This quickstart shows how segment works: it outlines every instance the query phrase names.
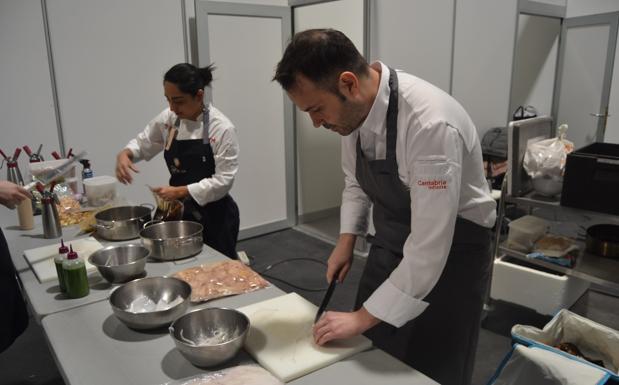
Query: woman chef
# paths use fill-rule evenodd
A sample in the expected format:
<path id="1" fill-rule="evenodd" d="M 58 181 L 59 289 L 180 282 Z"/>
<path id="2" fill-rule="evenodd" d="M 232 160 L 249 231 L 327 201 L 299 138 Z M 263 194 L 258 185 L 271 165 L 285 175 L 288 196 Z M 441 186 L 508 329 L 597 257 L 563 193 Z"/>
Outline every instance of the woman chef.
<path id="1" fill-rule="evenodd" d="M 165 73 L 163 81 L 164 93 L 170 106 L 157 115 L 117 156 L 116 175 L 119 181 L 125 184 L 133 182 L 132 172 L 139 172 L 134 163 L 142 159 L 149 160 L 162 150 L 170 175 L 169 186 L 157 187 L 153 191 L 166 200 L 182 200 L 184 204 L 184 219 L 200 222 L 204 227 L 203 238 L 205 243 L 231 258 L 238 258 L 235 249 L 239 228 L 239 208 L 229 193 L 238 169 L 238 144 L 235 128 L 228 118 L 210 104 L 206 106 L 203 101 L 205 87 L 211 84 L 213 67 L 198 68 L 190 64 L 182 63 L 174 66 Z"/>

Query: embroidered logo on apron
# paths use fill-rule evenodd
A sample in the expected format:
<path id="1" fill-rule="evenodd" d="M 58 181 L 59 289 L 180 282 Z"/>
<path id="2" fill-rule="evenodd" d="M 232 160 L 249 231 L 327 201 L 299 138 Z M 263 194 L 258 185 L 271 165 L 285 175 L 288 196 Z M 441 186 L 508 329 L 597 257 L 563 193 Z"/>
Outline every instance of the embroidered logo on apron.
<path id="1" fill-rule="evenodd" d="M 169 170 L 171 174 L 182 174 L 187 172 L 187 170 L 183 169 L 180 161 L 177 157 L 173 158 L 172 164 L 169 165 Z"/>

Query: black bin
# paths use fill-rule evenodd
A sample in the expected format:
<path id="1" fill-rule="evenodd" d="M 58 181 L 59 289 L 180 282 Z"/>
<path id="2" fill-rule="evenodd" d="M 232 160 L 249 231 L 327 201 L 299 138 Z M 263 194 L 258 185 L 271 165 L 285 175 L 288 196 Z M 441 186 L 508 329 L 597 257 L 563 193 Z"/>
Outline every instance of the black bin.
<path id="1" fill-rule="evenodd" d="M 561 198 L 561 205 L 576 208 L 590 210 L 610 214 L 619 215 L 619 144 L 603 143 L 594 143 L 567 155 Z"/>

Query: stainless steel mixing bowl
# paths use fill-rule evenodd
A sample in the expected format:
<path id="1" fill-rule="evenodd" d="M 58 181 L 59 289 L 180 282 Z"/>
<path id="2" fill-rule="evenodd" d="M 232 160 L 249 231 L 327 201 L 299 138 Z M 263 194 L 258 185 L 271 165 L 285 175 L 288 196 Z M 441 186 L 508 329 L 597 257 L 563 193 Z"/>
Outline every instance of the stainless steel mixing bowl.
<path id="1" fill-rule="evenodd" d="M 119 241 L 137 238 L 140 231 L 146 222 L 151 221 L 151 209 L 144 206 L 121 206 L 111 208 L 98 212 L 95 216 L 96 223 L 94 226 L 98 235 L 105 239 L 113 241 Z"/>
<path id="2" fill-rule="evenodd" d="M 250 325 L 249 319 L 242 313 L 234 309 L 218 308 L 206 308 L 185 314 L 173 322 L 169 329 L 171 336 L 182 355 L 193 364 L 200 367 L 208 367 L 217 365 L 226 361 L 235 356 L 244 344 Z"/>
<path id="3" fill-rule="evenodd" d="M 143 274 L 145 269 L 145 266 L 149 252 L 145 247 L 135 244 L 127 244 L 125 245 L 111 245 L 98 250 L 91 254 L 88 259 L 89 263 L 96 267 L 103 278 L 112 283 L 121 283 L 126 282 Z"/>
<path id="4" fill-rule="evenodd" d="M 200 223 L 189 221 L 169 221 L 152 224 L 146 227 L 139 233 L 142 243 L 150 252 L 150 256 L 153 258 L 166 261 L 186 258 L 197 254 L 201 252 L 203 245 L 203 239 L 202 235 L 203 227 Z"/>
<path id="5" fill-rule="evenodd" d="M 169 277 L 148 277 L 131 281 L 121 286 L 112 293 L 109 299 L 110 304 L 115 315 L 130 328 L 141 330 L 146 329 L 152 329 L 169 325 L 173 321 L 185 313 L 189 306 L 190 300 L 191 289 L 190 285 L 180 279 Z M 143 311 L 131 311 L 131 306 L 146 298 L 155 303 L 162 301 L 169 303 L 173 302 L 179 295 L 183 301 L 165 310 Z"/>

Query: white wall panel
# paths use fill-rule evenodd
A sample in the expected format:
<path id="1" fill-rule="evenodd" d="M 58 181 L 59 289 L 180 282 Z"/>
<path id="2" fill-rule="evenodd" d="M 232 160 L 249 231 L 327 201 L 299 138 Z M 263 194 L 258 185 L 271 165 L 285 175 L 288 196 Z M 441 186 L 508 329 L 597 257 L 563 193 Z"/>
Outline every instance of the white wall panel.
<path id="1" fill-rule="evenodd" d="M 613 75 L 609 100 L 609 115 L 607 123 L 604 141 L 612 143 L 619 143 L 619 49 L 616 49 L 615 53 Z"/>
<path id="2" fill-rule="evenodd" d="M 567 12 L 566 17 L 570 18 L 573 17 L 591 15 L 602 13 L 606 13 L 619 11 L 619 2 L 616 0 L 567 0 Z"/>
<path id="3" fill-rule="evenodd" d="M 297 109 L 296 113 L 298 196 L 298 215 L 317 212 L 335 207 L 339 207 L 341 203 L 341 195 L 344 185 L 344 175 L 341 169 L 341 140 L 340 136 L 321 127 L 314 128 L 308 114 Z M 314 28 L 333 28 L 341 31 L 349 37 L 359 51 L 363 53 L 363 0 L 340 0 L 331 2 L 298 7 L 294 7 L 294 21 L 295 33 L 304 30 Z"/>
<path id="4" fill-rule="evenodd" d="M 540 3 L 544 3 L 552 5 L 562 6 L 566 6 L 567 2 L 567 0 L 534 0 L 535 2 Z"/>
<path id="5" fill-rule="evenodd" d="M 613 82 L 612 80 L 609 102 L 609 117 L 607 123 L 605 138 L 605 142 L 619 143 L 619 50 L 615 50 L 615 54 L 613 74 Z M 616 12 L 619 11 L 619 2 L 615 0 L 568 0 L 567 17 L 573 17 L 591 15 L 602 13 Z"/>
<path id="6" fill-rule="evenodd" d="M 452 95 L 461 103 L 471 116 L 481 137 L 489 128 L 507 125 L 510 89 L 517 14 L 517 1 L 471 0 L 456 2 L 456 16 Z"/>
<path id="7" fill-rule="evenodd" d="M 163 74 L 173 65 L 184 60 L 183 32 L 180 1 L 158 0 L 109 0 L 105 1 L 89 0 L 76 1 L 66 0 L 48 0 L 50 30 L 61 114 L 66 146 L 79 150 L 88 150 L 96 175 L 114 175 L 116 153 L 166 106 L 162 85 Z M 161 154 L 148 163 L 137 164 L 141 171 L 137 176 L 132 186 L 121 188 L 121 193 L 134 202 L 152 202 L 152 196 L 143 184 L 167 184 L 169 175 Z"/>
<path id="8" fill-rule="evenodd" d="M 447 1 L 431 2 L 423 0 L 401 0 L 379 1 L 371 1 L 370 40 L 370 60 L 380 60 L 392 67 L 400 69 L 426 80 L 441 88 L 450 93 L 451 65 L 454 6 L 454 0 Z"/>
<path id="9" fill-rule="evenodd" d="M 44 145 L 42 152 L 47 160 L 51 159 L 50 152 L 59 149 L 58 133 L 54 108 L 41 5 L 40 0 L 0 1 L 0 52 L 0 104 L 0 148 L 10 157 L 16 148 L 25 145 L 36 148 L 40 143 Z M 19 161 L 20 168 L 25 178 L 27 171 L 27 154 L 20 154 Z M 6 166 L 2 167 L 0 179 L 6 179 Z"/>
<path id="10" fill-rule="evenodd" d="M 288 0 L 235 0 L 232 2 L 236 3 L 240 3 L 258 5 L 263 5 L 284 6 L 288 6 Z"/>
<path id="11" fill-rule="evenodd" d="M 286 173 L 286 160 L 283 92 L 277 84 L 271 81 L 273 70 L 282 53 L 282 23 L 280 19 L 272 18 L 221 15 L 208 15 L 209 57 L 216 66 L 212 92 L 214 105 L 221 109 L 237 127 L 240 148 L 239 171 L 232 192 L 239 206 L 241 218 L 241 229 L 287 220 Z"/>
<path id="12" fill-rule="evenodd" d="M 518 22 L 518 34 L 514 62 L 514 72 L 512 81 L 511 104 L 508 112 L 514 112 L 519 105 L 531 105 L 536 107 L 539 115 L 551 115 L 559 36 L 561 31 L 561 20 L 557 18 L 520 14 Z"/>
<path id="13" fill-rule="evenodd" d="M 579 26 L 569 27 L 563 37 L 565 44 L 563 70 L 558 79 L 561 83 L 560 94 L 558 95 L 557 124 L 567 123 L 569 127 L 567 136 L 574 144 L 577 149 L 595 141 L 597 131 L 598 119 L 589 115 L 592 113 L 597 113 L 604 110 L 601 104 L 604 85 L 604 70 L 606 65 L 609 34 L 611 29 L 609 25 L 599 25 Z"/>

